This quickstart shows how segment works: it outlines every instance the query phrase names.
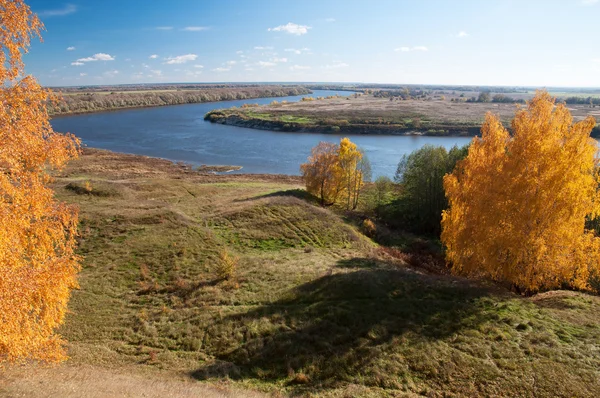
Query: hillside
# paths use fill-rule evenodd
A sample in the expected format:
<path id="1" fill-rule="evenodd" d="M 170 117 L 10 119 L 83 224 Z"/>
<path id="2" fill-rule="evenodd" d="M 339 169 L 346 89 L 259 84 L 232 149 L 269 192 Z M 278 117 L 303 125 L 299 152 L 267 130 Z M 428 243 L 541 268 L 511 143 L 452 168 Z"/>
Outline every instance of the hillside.
<path id="1" fill-rule="evenodd" d="M 158 385 L 150 395 L 169 390 L 172 396 L 184 396 L 202 387 L 227 394 L 254 391 L 331 396 L 596 396 L 600 394 L 600 297 L 560 290 L 524 299 L 500 287 L 432 273 L 408 265 L 409 255 L 391 257 L 340 215 L 306 201 L 297 177 L 262 175 L 202 175 L 186 167 L 157 159 L 87 149 L 84 156 L 59 175 L 55 185 L 59 198 L 80 205 L 80 253 L 84 258 L 79 290 L 73 292 L 68 319 L 61 332 L 68 341 L 71 360 L 54 371 L 38 372 L 28 367 L 5 373 L 0 395 L 27 395 L 37 383 L 43 383 L 48 391 L 60 391 L 67 378 L 77 395 L 104 378 L 126 392 L 138 393 L 145 377 Z M 214 267 L 221 248 L 227 248 L 241 258 L 235 281 L 218 280 Z"/>

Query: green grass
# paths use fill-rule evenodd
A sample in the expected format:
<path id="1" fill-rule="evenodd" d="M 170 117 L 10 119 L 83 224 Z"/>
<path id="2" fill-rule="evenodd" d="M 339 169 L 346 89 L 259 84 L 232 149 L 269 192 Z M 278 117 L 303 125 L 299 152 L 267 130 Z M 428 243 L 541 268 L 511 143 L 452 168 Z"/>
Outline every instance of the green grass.
<path id="1" fill-rule="evenodd" d="M 495 286 L 411 270 L 400 260 L 386 255 L 337 213 L 315 206 L 294 183 L 248 179 L 240 176 L 206 177 L 162 174 L 133 177 L 123 176 L 123 163 L 104 161 L 101 175 L 89 174 L 85 157 L 64 174 L 56 183 L 59 198 L 81 205 L 80 253 L 84 258 L 79 290 L 74 292 L 67 321 L 61 331 L 69 343 L 72 362 L 133 369 L 151 367 L 184 374 L 199 381 L 226 379 L 238 386 L 288 394 L 312 394 L 320 396 L 397 396 L 401 395 L 462 396 L 598 396 L 600 389 L 600 298 L 575 292 L 552 292 L 525 299 Z M 218 253 L 224 247 L 240 258 L 236 280 L 219 281 L 215 270 Z M 101 180 L 103 188 L 119 195 L 105 196 L 82 195 L 66 188 L 66 184 Z"/>
<path id="2" fill-rule="evenodd" d="M 312 118 L 289 115 L 281 115 L 283 116 L 279 116 L 279 121 L 280 120 L 287 123 L 292 123 L 307 124 L 314 123 L 314 120 L 310 119 Z"/>

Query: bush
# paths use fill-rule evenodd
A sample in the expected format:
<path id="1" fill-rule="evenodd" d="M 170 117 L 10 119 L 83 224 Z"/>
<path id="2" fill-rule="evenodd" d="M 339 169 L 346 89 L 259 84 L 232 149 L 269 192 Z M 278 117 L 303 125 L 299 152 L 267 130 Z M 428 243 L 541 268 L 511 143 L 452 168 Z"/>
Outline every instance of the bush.
<path id="1" fill-rule="evenodd" d="M 372 238 L 376 235 L 377 230 L 376 226 L 373 221 L 367 218 L 363 222 L 362 227 L 364 234 Z"/>
<path id="2" fill-rule="evenodd" d="M 459 148 L 455 146 L 449 152 L 445 148 L 429 145 L 425 146 L 403 157 L 398 166 L 395 178 L 396 182 L 402 184 L 403 192 L 394 204 L 397 221 L 402 227 L 417 233 L 431 234 L 438 236 L 441 231 L 441 214 L 448 206 L 443 186 L 443 178 L 445 174 L 452 172 L 456 163 L 467 155 L 467 146 Z"/>
<path id="3" fill-rule="evenodd" d="M 222 280 L 230 280 L 234 279 L 236 275 L 239 258 L 230 254 L 227 250 L 224 249 L 219 252 L 219 257 L 217 262 L 216 269 L 217 277 Z"/>

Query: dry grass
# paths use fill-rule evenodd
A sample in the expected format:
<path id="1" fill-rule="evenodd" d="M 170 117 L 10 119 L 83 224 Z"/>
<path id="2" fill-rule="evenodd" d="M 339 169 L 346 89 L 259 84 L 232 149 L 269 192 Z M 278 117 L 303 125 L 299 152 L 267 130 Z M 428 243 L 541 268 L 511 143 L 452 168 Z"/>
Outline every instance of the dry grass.
<path id="1" fill-rule="evenodd" d="M 164 374 L 156 372 L 147 372 L 143 374 L 135 371 L 111 370 L 85 365 L 75 366 L 65 365 L 53 367 L 35 365 L 2 369 L 0 376 L 0 397 L 16 397 L 39 398 L 45 397 L 70 398 L 81 397 L 94 398 L 131 397 L 182 398 L 191 397 L 224 398 L 247 397 L 252 398 L 265 397 L 262 393 L 246 390 L 241 391 L 233 386 L 201 384 L 190 380 L 174 377 L 167 379 Z"/>
<path id="2" fill-rule="evenodd" d="M 355 132 L 390 133 L 412 131 L 426 132 L 431 135 L 458 134 L 472 134 L 479 133 L 479 129 L 488 111 L 498 115 L 505 125 L 509 126 L 518 105 L 499 103 L 463 103 L 440 100 L 428 101 L 416 100 L 391 101 L 386 98 L 377 98 L 370 95 L 363 95 L 358 97 L 347 97 L 262 106 L 245 109 L 230 109 L 213 111 L 216 116 L 224 115 L 230 117 L 214 119 L 221 122 L 244 125 L 254 128 L 304 130 L 318 129 L 328 131 Z M 575 120 L 581 120 L 590 114 L 600 120 L 597 108 L 582 105 L 568 105 Z M 272 126 L 264 122 L 275 122 Z M 331 130 L 334 125 L 337 129 Z"/>
<path id="3" fill-rule="evenodd" d="M 56 184 L 59 198 L 81 205 L 80 252 L 85 258 L 80 278 L 81 289 L 74 292 L 67 321 L 61 331 L 69 343 L 70 363 L 49 373 L 28 370 L 11 375 L 9 396 L 26 396 L 47 391 L 58 397 L 75 388 L 75 395 L 90 395 L 102 387 L 112 395 L 128 395 L 128 391 L 161 392 L 209 394 L 213 385 L 285 394 L 324 396 L 547 396 L 599 396 L 600 388 L 600 298 L 578 293 L 558 292 L 525 299 L 497 287 L 436 274 L 436 267 L 409 267 L 423 256 L 407 255 L 396 249 L 382 250 L 336 213 L 314 206 L 303 198 L 297 178 L 278 176 L 206 176 L 162 160 L 92 150 L 61 174 Z M 215 278 L 215 261 L 223 248 L 239 255 L 235 285 Z M 119 193 L 112 196 L 83 195 L 65 188 L 69 183 L 80 184 L 87 181 Z M 202 380 L 201 387 L 189 380 Z"/>

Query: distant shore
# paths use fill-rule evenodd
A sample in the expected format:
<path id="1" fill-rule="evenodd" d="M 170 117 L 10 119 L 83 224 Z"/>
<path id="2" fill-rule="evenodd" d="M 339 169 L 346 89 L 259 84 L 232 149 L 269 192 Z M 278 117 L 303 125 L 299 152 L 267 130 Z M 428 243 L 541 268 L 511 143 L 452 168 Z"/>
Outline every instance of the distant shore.
<path id="1" fill-rule="evenodd" d="M 287 132 L 300 132 L 330 134 L 354 134 L 377 135 L 425 136 L 475 136 L 480 133 L 480 126 L 471 126 L 467 127 L 463 126 L 438 125 L 426 130 L 419 130 L 412 127 L 404 127 L 396 125 L 359 124 L 337 125 L 293 123 L 276 120 L 266 120 L 258 118 L 246 117 L 236 114 L 220 114 L 219 111 L 212 111 L 205 116 L 205 120 L 220 124 L 263 130 Z"/>
<path id="2" fill-rule="evenodd" d="M 136 91 L 117 91 L 109 89 L 104 91 L 79 91 L 57 92 L 60 98 L 59 102 L 48 105 L 48 112 L 53 117 L 102 112 L 118 110 L 199 103 L 240 100 L 248 100 L 260 98 L 272 98 L 311 94 L 311 90 L 302 86 L 286 86 L 264 85 L 262 86 L 238 86 L 222 88 L 187 89 L 174 88 L 166 90 L 155 89 Z"/>
<path id="3" fill-rule="evenodd" d="M 255 129 L 286 132 L 305 132 L 329 134 L 347 134 L 421 136 L 475 136 L 479 134 L 487 112 L 499 115 L 503 124 L 509 129 L 517 104 L 511 103 L 477 102 L 467 102 L 459 96 L 421 99 L 416 98 L 406 99 L 357 93 L 346 97 L 335 96 L 312 98 L 293 103 L 273 101 L 270 105 L 246 105 L 239 107 L 212 110 L 205 115 L 205 120 L 215 123 Z M 584 105 L 569 105 L 575 120 L 582 120 L 589 115 L 598 118 L 597 109 Z M 600 136 L 600 126 L 596 126 L 592 133 L 593 138 Z"/>

